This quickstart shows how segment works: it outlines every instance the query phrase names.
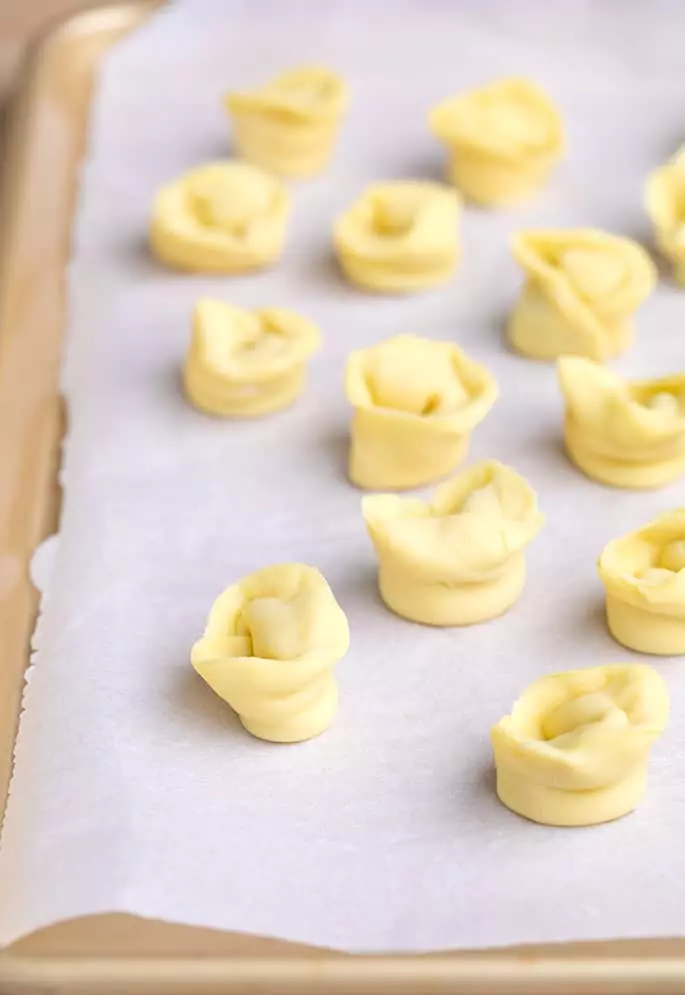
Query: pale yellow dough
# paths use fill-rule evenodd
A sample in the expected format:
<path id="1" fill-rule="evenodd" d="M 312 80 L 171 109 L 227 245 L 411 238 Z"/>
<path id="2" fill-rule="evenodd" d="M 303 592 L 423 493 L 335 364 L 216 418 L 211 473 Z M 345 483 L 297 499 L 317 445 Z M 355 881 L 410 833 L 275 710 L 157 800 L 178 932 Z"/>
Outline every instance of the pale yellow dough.
<path id="1" fill-rule="evenodd" d="M 601 554 L 598 565 L 599 574 L 606 590 L 606 609 L 608 626 L 615 639 L 624 646 L 639 652 L 655 655 L 685 655 L 685 507 L 661 515 L 645 527 L 609 542 Z"/>
<path id="2" fill-rule="evenodd" d="M 573 230 L 536 230 L 519 233 L 512 239 L 512 252 L 525 273 L 526 281 L 509 321 L 508 334 L 513 347 L 525 355 L 537 359 L 554 359 L 567 353 L 602 361 L 623 351 L 632 339 L 632 314 L 653 290 L 656 280 L 655 267 L 646 252 L 634 241 L 591 229 Z"/>
<path id="3" fill-rule="evenodd" d="M 654 227 L 657 246 L 672 265 L 675 279 L 679 285 L 685 286 L 685 148 L 684 146 L 669 162 L 651 174 L 647 182 L 645 194 L 645 205 Z"/>
<path id="4" fill-rule="evenodd" d="M 452 343 L 428 340 L 411 335 L 399 335 L 369 349 L 353 352 L 347 362 L 345 384 L 347 397 L 354 410 L 351 426 L 349 475 L 352 482 L 365 489 L 405 489 L 423 485 L 450 473 L 466 454 L 470 432 L 486 416 L 498 394 L 497 384 L 491 374 Z"/>
<path id="5" fill-rule="evenodd" d="M 454 272 L 460 256 L 458 225 L 461 205 L 458 195 L 447 187 L 427 181 L 393 181 L 371 187 L 335 222 L 334 243 L 341 267 L 349 280 L 367 289 L 382 292 L 410 292 L 423 290 L 448 281 Z"/>
<path id="6" fill-rule="evenodd" d="M 180 269 L 200 272 L 232 274 L 257 269 L 273 263 L 281 254 L 290 207 L 289 197 L 280 181 L 258 167 L 234 161 L 212 163 L 194 170 L 161 188 L 154 201 L 150 233 L 150 244 L 153 252 L 162 262 Z"/>
<path id="7" fill-rule="evenodd" d="M 513 470 L 495 461 L 484 461 L 471 467 L 437 489 L 431 502 L 391 495 L 372 495 L 363 499 L 363 516 L 378 557 L 380 593 L 387 606 L 396 613 L 413 621 L 438 626 L 456 626 L 477 623 L 500 615 L 510 608 L 521 593 L 525 576 L 524 549 L 542 526 L 543 519 L 538 510 L 536 494 L 526 481 Z"/>
<path id="8" fill-rule="evenodd" d="M 582 357 L 566 356 L 557 361 L 558 380 L 566 403 L 564 434 L 567 453 L 573 462 L 588 476 L 611 486 L 630 488 L 655 488 L 670 482 L 685 473 L 685 374 L 645 381 L 626 381 L 602 365 Z"/>
<path id="9" fill-rule="evenodd" d="M 645 791 L 650 748 L 662 733 L 668 721 L 669 705 L 667 689 L 659 674 L 651 666 L 625 663 L 607 665 L 546 676 L 533 683 L 515 703 L 510 714 L 501 719 L 491 730 L 497 776 L 497 793 L 501 802 L 513 811 L 533 821 L 554 826 L 584 826 L 602 823 L 621 817 L 635 808 Z"/>
<path id="10" fill-rule="evenodd" d="M 229 93 L 226 98 L 226 106 L 232 118 L 237 149 L 241 156 L 273 172 L 290 177 L 305 177 L 321 171 L 330 159 L 341 120 L 347 107 L 348 97 L 345 82 L 337 75 L 324 67 L 304 66 L 285 72 L 254 91 Z"/>
<path id="11" fill-rule="evenodd" d="M 530 80 L 513 78 L 496 81 L 476 90 L 450 98 L 432 109 L 429 120 L 431 130 L 447 147 L 449 156 L 448 177 L 468 199 L 487 206 L 504 206 L 526 200 L 545 182 L 564 152 L 564 131 L 561 116 L 553 103 L 543 90 Z"/>
<path id="12" fill-rule="evenodd" d="M 204 635 L 192 648 L 191 661 L 194 668 L 213 690 L 237 712 L 245 729 L 257 738 L 282 743 L 298 742 L 317 736 L 329 726 L 337 710 L 337 687 L 332 668 L 346 654 L 349 643 L 348 621 L 323 576 L 313 567 L 295 563 L 288 563 L 263 569 L 249 575 L 223 592 L 212 607 Z"/>
<path id="13" fill-rule="evenodd" d="M 203 299 L 196 303 L 191 341 L 184 365 L 184 383 L 187 396 L 196 407 L 211 414 L 230 417 L 247 417 L 265 414 L 289 406 L 301 392 L 305 384 L 307 359 L 320 347 L 320 336 L 316 326 L 293 311 L 281 308 L 266 308 L 248 312 L 215 299 Z"/>

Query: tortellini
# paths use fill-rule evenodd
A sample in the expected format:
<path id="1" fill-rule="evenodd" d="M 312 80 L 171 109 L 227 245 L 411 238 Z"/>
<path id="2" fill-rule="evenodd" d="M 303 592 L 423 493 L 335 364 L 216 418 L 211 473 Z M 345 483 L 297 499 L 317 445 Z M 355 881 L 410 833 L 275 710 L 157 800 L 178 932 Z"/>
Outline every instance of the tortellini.
<path id="1" fill-rule="evenodd" d="M 245 729 L 257 738 L 282 743 L 298 742 L 317 736 L 329 726 L 337 711 L 338 694 L 332 667 L 346 654 L 349 643 L 349 632 L 347 620 L 325 579 L 314 567 L 296 563 L 286 563 L 256 571 L 224 591 L 213 605 L 203 637 L 192 647 L 191 665 L 214 691 L 236 711 Z"/>
<path id="2" fill-rule="evenodd" d="M 606 591 L 606 611 L 609 630 L 617 641 L 630 649 L 653 655 L 685 655 L 685 508 L 680 508 L 662 515 L 646 526 L 609 542 L 601 554 L 598 565 L 599 574 Z"/>
<path id="3" fill-rule="evenodd" d="M 438 489 L 432 502 L 386 494 L 369 496 L 362 501 L 364 518 L 378 557 L 380 594 L 387 606 L 401 616 L 420 623 L 442 626 L 468 625 L 498 616 L 510 608 L 521 593 L 525 577 L 524 549 L 541 527 L 543 520 L 537 506 L 537 497 L 528 483 L 513 470 L 495 461 L 486 461 L 475 465 Z"/>
<path id="4" fill-rule="evenodd" d="M 326 68 L 314 66 L 304 66 L 283 73 L 262 87 L 251 91 L 230 93 L 226 99 L 227 108 L 233 120 L 236 145 L 241 156 L 273 172 L 290 177 L 305 177 L 321 171 L 330 159 L 341 120 L 347 107 L 347 88 L 340 77 Z"/>
<path id="5" fill-rule="evenodd" d="M 631 240 L 591 229 L 573 230 L 536 230 L 519 233 L 512 241 L 513 256 L 524 269 L 526 281 L 510 319 L 508 330 L 510 340 L 515 349 L 527 356 L 538 359 L 554 359 L 563 354 L 575 354 L 602 361 L 623 351 L 632 339 L 632 314 L 653 290 L 656 278 L 655 267 L 645 251 Z"/>
<path id="6" fill-rule="evenodd" d="M 654 227 L 657 246 L 673 266 L 675 280 L 680 286 L 685 286 L 685 146 L 668 163 L 652 173 L 647 182 L 645 197 L 646 208 Z"/>
<path id="7" fill-rule="evenodd" d="M 669 705 L 667 690 L 659 674 L 651 666 L 627 663 L 606 665 L 545 676 L 533 683 L 514 704 L 512 711 L 494 726 L 491 734 L 497 773 L 497 793 L 501 802 L 513 811 L 533 821 L 554 826 L 584 826 L 602 823 L 623 816 L 635 808 L 645 791 L 650 748 L 662 733 L 668 721 Z"/>
<path id="8" fill-rule="evenodd" d="M 161 188 L 154 201 L 150 234 L 151 251 L 163 262 L 176 268 L 198 272 L 232 274 L 257 269 L 273 263 L 281 255 L 290 208 L 289 196 L 280 181 L 258 167 L 235 161 L 213 162 L 194 170 Z"/>
<path id="9" fill-rule="evenodd" d="M 629 488 L 648 488 L 662 486 L 685 473 L 685 374 L 652 380 L 626 381 L 600 364 L 581 357 L 567 356 L 559 359 L 557 365 L 559 381 L 566 404 L 564 438 L 569 457 L 588 476 L 608 485 Z"/>
<path id="10" fill-rule="evenodd" d="M 455 270 L 460 256 L 459 231 L 460 200 L 455 192 L 439 184 L 426 181 L 393 181 L 370 187 L 337 221 L 334 231 L 334 242 L 340 264 L 349 280 L 367 289 L 382 292 L 408 292 L 424 290 L 448 281 Z"/>
<path id="11" fill-rule="evenodd" d="M 184 383 L 187 396 L 196 407 L 215 415 L 234 417 L 262 415 L 282 408 L 292 403 L 305 385 L 307 360 L 319 348 L 320 336 L 316 326 L 293 311 L 282 308 L 265 308 L 254 311 L 245 311 L 213 298 L 198 301 L 195 309 L 192 336 L 184 368 Z"/>
<path id="12" fill-rule="evenodd" d="M 504 206 L 527 199 L 537 188 L 543 185 L 552 169 L 561 158 L 564 148 L 564 131 L 561 116 L 549 97 L 531 80 L 514 78 L 495 81 L 481 88 L 449 99 L 434 108 L 430 115 L 430 125 L 433 132 L 447 146 L 449 157 L 448 177 L 468 199 L 487 206 Z"/>
<path id="13" fill-rule="evenodd" d="M 424 339 L 411 335 L 399 335 L 369 349 L 353 352 L 348 359 L 345 381 L 347 397 L 354 410 L 351 426 L 349 475 L 352 482 L 365 489 L 405 489 L 423 485 L 451 472 L 465 455 L 471 430 L 486 416 L 497 396 L 498 388 L 491 374 L 452 343 Z"/>

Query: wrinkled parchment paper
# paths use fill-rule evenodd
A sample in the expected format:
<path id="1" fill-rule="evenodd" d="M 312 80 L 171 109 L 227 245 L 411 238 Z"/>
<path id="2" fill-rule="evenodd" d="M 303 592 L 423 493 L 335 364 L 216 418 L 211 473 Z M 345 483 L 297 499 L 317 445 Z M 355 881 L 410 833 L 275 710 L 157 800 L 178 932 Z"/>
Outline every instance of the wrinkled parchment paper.
<path id="1" fill-rule="evenodd" d="M 606 540 L 685 500 L 685 482 L 653 494 L 611 492 L 584 479 L 565 461 L 560 444 L 561 404 L 552 367 L 512 356 L 501 342 L 503 321 L 521 279 L 506 247 L 509 233 L 524 225 L 590 225 L 641 238 L 647 234 L 640 196 L 647 171 L 672 153 L 685 133 L 684 6 L 676 2 L 508 3 L 176 3 L 110 55 L 100 80 L 78 211 L 64 380 L 70 408 L 62 528 L 35 643 L 0 858 L 0 942 L 60 918 L 113 910 L 354 950 L 422 950 L 586 938 L 682 934 L 685 930 L 685 662 L 658 661 L 673 698 L 673 724 L 653 752 L 648 795 L 636 813 L 615 824 L 575 832 L 530 825 L 499 806 L 494 794 L 488 730 L 528 682 L 549 671 L 630 658 L 605 633 L 595 561 Z M 433 631 L 392 617 L 376 596 L 374 557 L 362 525 L 359 495 L 344 478 L 348 412 L 341 385 L 346 353 L 402 330 L 456 341 L 491 367 L 501 383 L 501 399 L 475 435 L 471 458 L 496 457 L 513 465 L 537 487 L 548 524 L 530 549 L 528 587 L 514 611 L 494 623 L 460 631 Z M 548 88 L 564 110 L 570 155 L 552 185 L 531 205 L 500 214 L 467 209 L 463 221 L 464 260 L 456 280 L 440 291 L 404 299 L 370 297 L 342 283 L 330 254 L 331 220 L 368 182 L 388 177 L 438 177 L 443 154 L 426 130 L 426 111 L 439 97 L 512 72 L 531 75 Z M 251 84 L 286 66 L 313 59 L 337 66 L 350 80 L 354 99 L 337 158 L 326 176 L 293 186 L 295 210 L 285 255 L 274 271 L 237 279 L 192 277 L 167 273 L 147 255 L 145 240 L 149 204 L 160 182 L 231 149 L 220 98 L 226 87 Z M 352 649 L 339 667 L 341 713 L 328 733 L 316 741 L 282 748 L 253 740 L 188 666 L 189 650 L 217 593 L 249 570 L 294 558 L 321 568 L 351 620 Z M 178 382 L 193 302 L 208 293 L 242 305 L 290 305 L 320 323 L 325 339 L 306 394 L 292 410 L 258 421 L 234 423 L 206 418 L 183 403 Z M 628 375 L 646 375 L 685 367 L 685 296 L 664 283 L 639 314 L 636 345 L 615 366 Z"/>

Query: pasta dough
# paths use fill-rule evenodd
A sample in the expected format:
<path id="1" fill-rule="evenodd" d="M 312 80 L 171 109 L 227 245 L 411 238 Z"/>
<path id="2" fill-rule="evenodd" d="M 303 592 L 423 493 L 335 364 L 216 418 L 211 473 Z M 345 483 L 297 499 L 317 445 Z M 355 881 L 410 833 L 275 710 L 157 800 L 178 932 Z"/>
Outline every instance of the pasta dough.
<path id="1" fill-rule="evenodd" d="M 285 407 L 294 401 L 305 385 L 307 359 L 319 348 L 320 336 L 317 327 L 293 311 L 281 308 L 265 308 L 252 312 L 239 309 L 219 300 L 203 299 L 198 302 L 195 309 L 191 342 L 184 366 L 184 383 L 187 396 L 195 406 L 211 414 L 236 417 L 261 415 Z"/>
<path id="2" fill-rule="evenodd" d="M 245 729 L 258 738 L 281 743 L 301 741 L 319 735 L 329 726 L 337 710 L 337 686 L 331 669 L 347 652 L 349 641 L 348 623 L 323 576 L 313 567 L 295 563 L 266 567 L 249 575 L 223 592 L 212 607 L 204 635 L 192 648 L 191 661 L 194 668 L 213 690 L 237 712 Z"/>
<path id="3" fill-rule="evenodd" d="M 452 480 L 438 488 L 432 502 L 387 495 L 367 496 L 363 501 L 364 520 L 378 556 L 380 593 L 387 606 L 401 616 L 420 623 L 443 626 L 468 625 L 495 617 L 509 609 L 521 593 L 525 576 L 524 549 L 542 526 L 543 519 L 538 510 L 536 493 L 515 471 L 495 461 L 486 461 L 474 465 Z"/>
<path id="4" fill-rule="evenodd" d="M 382 292 L 407 292 L 423 290 L 448 281 L 455 270 L 460 254 L 458 227 L 460 201 L 456 193 L 439 184 L 423 181 L 394 181 L 370 187 L 335 224 L 334 243 L 341 266 L 348 279 L 365 288 Z"/>
<path id="5" fill-rule="evenodd" d="M 606 611 L 609 630 L 619 643 L 635 651 L 656 655 L 685 655 L 685 509 L 680 508 L 661 515 L 647 526 L 609 542 L 602 553 L 598 565 L 599 574 L 606 590 Z"/>
<path id="6" fill-rule="evenodd" d="M 497 773 L 497 793 L 501 802 L 513 811 L 533 821 L 554 826 L 584 826 L 602 823 L 627 814 L 638 804 L 645 790 L 650 748 L 663 732 L 668 720 L 669 705 L 666 687 L 658 673 L 647 665 L 625 663 L 608 665 L 545 676 L 531 685 L 515 703 L 511 712 L 494 726 L 491 734 Z"/>
<path id="7" fill-rule="evenodd" d="M 657 246 L 668 260 L 672 263 L 676 282 L 685 287 L 685 146 L 666 164 L 651 174 L 646 185 L 645 205 L 654 227 Z"/>
<path id="8" fill-rule="evenodd" d="M 563 354 L 575 354 L 602 361 L 624 350 L 632 338 L 632 314 L 653 290 L 657 278 L 654 265 L 645 251 L 631 240 L 590 229 L 573 230 L 537 230 L 519 233 L 512 241 L 513 255 L 525 271 L 526 283 L 511 315 L 508 331 L 511 344 L 520 352 L 535 359 L 554 359 Z"/>
<path id="9" fill-rule="evenodd" d="M 162 262 L 177 268 L 199 272 L 232 274 L 257 269 L 273 263 L 281 254 L 290 207 L 289 197 L 281 183 L 263 170 L 245 163 L 228 161 L 212 163 L 194 170 L 161 188 L 153 204 L 150 238 L 151 249 Z"/>
<path id="10" fill-rule="evenodd" d="M 497 384 L 489 372 L 452 343 L 427 340 L 411 335 L 399 335 L 369 349 L 353 352 L 348 359 L 345 381 L 347 397 L 354 410 L 351 426 L 349 474 L 353 483 L 365 489 L 402 489 L 421 486 L 449 473 L 467 453 L 469 433 L 486 416 L 497 396 Z"/>
<path id="11" fill-rule="evenodd" d="M 447 147 L 449 155 L 448 176 L 466 198 L 487 206 L 503 206 L 525 200 L 545 182 L 552 169 L 560 159 L 564 149 L 564 132 L 560 114 L 548 96 L 531 80 L 514 78 L 496 81 L 474 91 L 448 99 L 432 110 L 429 121 L 432 131 Z"/>
<path id="12" fill-rule="evenodd" d="M 230 93 L 226 99 L 226 106 L 233 120 L 235 139 L 239 154 L 250 161 L 284 176 L 299 177 L 309 176 L 322 170 L 330 159 L 340 123 L 347 106 L 347 90 L 342 78 L 324 67 L 304 66 L 283 73 L 262 87 L 252 91 Z"/>
<path id="13" fill-rule="evenodd" d="M 560 386 L 566 403 L 564 435 L 567 453 L 573 462 L 590 477 L 608 485 L 630 488 L 648 488 L 662 486 L 685 473 L 685 374 L 653 380 L 626 381 L 600 364 L 584 358 L 567 356 L 559 359 L 557 365 Z"/>

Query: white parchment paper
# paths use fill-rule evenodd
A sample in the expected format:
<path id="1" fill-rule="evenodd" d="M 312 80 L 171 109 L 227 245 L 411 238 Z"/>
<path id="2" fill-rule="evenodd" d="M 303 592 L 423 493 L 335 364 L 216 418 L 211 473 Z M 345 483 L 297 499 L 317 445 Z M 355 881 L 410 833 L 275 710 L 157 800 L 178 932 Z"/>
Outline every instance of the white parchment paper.
<path id="1" fill-rule="evenodd" d="M 685 933 L 685 662 L 657 661 L 671 691 L 674 721 L 653 754 L 648 795 L 633 816 L 586 831 L 550 829 L 527 823 L 500 807 L 494 794 L 488 730 L 529 682 L 546 672 L 628 658 L 605 632 L 595 561 L 606 540 L 685 500 L 685 482 L 653 494 L 612 492 L 586 480 L 566 462 L 560 444 L 561 404 L 552 367 L 515 358 L 502 343 L 503 320 L 521 280 L 507 248 L 508 233 L 524 225 L 591 225 L 636 237 L 647 234 L 640 198 L 647 171 L 672 153 L 685 133 L 684 5 L 674 2 L 507 2 L 211 3 L 174 4 L 113 52 L 102 73 L 77 220 L 65 378 L 70 410 L 62 531 L 35 645 L 0 856 L 0 942 L 63 917 L 113 910 L 354 950 L 420 950 L 587 938 Z M 428 630 L 386 613 L 375 592 L 375 560 L 360 517 L 360 496 L 344 477 L 348 413 L 341 382 L 346 354 L 403 330 L 456 341 L 494 370 L 502 397 L 475 435 L 471 458 L 496 457 L 513 465 L 537 487 L 548 524 L 530 549 L 528 586 L 516 609 L 497 622 L 460 631 Z M 570 153 L 554 182 L 531 205 L 507 213 L 464 212 L 464 260 L 456 280 L 440 291 L 404 299 L 370 297 L 342 283 L 330 254 L 331 221 L 368 182 L 388 177 L 439 177 L 443 154 L 426 130 L 426 109 L 450 92 L 511 72 L 531 75 L 548 88 L 564 110 Z M 354 98 L 337 157 L 326 176 L 293 186 L 294 215 L 284 258 L 273 271 L 234 280 L 165 273 L 144 246 L 149 206 L 158 184 L 231 148 L 220 99 L 225 88 L 255 82 L 284 67 L 312 59 L 329 63 L 349 77 Z M 217 593 L 249 570 L 294 558 L 321 568 L 351 620 L 352 646 L 339 668 L 341 713 L 329 733 L 314 741 L 284 748 L 255 741 L 188 666 L 189 650 Z M 235 423 L 205 418 L 185 404 L 177 386 L 193 303 L 200 294 L 215 294 L 239 305 L 291 305 L 321 324 L 326 344 L 314 361 L 308 392 L 292 410 L 263 420 Z M 639 315 L 636 345 L 615 365 L 628 375 L 647 375 L 685 367 L 685 295 L 662 283 Z"/>

